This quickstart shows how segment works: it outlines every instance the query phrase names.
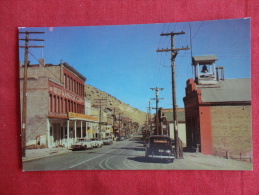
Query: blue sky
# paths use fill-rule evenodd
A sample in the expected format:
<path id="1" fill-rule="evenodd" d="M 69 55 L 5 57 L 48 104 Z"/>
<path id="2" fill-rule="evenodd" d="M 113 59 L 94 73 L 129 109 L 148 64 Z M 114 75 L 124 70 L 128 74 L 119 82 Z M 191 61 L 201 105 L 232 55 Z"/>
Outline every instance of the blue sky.
<path id="1" fill-rule="evenodd" d="M 233 19 L 231 20 L 223 20 L 205 21 L 173 23 L 103 26 L 69 27 L 50 27 L 20 28 L 19 31 L 44 31 L 46 34 L 31 34 L 29 38 L 35 38 L 44 39 L 44 42 L 30 42 L 30 45 L 39 45 L 44 44 L 43 55 L 46 63 L 59 64 L 61 60 L 71 65 L 83 75 L 87 78 L 86 83 L 110 94 L 120 100 L 138 109 L 146 112 L 150 98 L 155 98 L 155 92 L 150 89 L 155 87 L 164 88 L 164 90 L 159 92 L 159 98 L 165 98 L 159 102 L 159 107 L 168 108 L 172 107 L 172 102 L 171 69 L 170 52 L 156 52 L 157 49 L 170 48 L 170 36 L 160 36 L 161 33 L 178 32 L 185 31 L 184 35 L 175 36 L 175 48 L 192 46 L 191 50 L 180 51 L 175 61 L 176 89 L 177 103 L 179 107 L 184 107 L 183 98 L 185 95 L 185 88 L 187 79 L 192 78 L 191 52 L 193 56 L 204 55 L 215 55 L 219 58 L 215 66 L 224 66 L 226 79 L 235 78 L 250 78 L 250 19 Z M 36 64 L 38 59 L 41 58 L 41 49 L 30 49 L 29 59 L 32 64 Z M 24 50 L 20 48 L 20 61 L 23 61 Z M 24 45 L 24 41 L 20 41 L 20 45 Z M 154 102 L 151 106 L 156 107 Z M 20 35 L 21 39 L 25 35 Z"/>

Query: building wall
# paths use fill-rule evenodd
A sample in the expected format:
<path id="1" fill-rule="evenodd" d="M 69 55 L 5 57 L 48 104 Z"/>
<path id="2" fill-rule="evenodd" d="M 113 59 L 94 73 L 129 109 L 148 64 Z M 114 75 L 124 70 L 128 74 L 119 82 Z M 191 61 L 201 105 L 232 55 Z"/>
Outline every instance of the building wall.
<path id="1" fill-rule="evenodd" d="M 181 140 L 183 144 L 183 147 L 186 147 L 187 146 L 186 139 L 186 127 L 185 123 L 178 123 L 178 136 Z M 170 138 L 173 138 L 174 140 L 174 125 L 173 123 L 169 123 L 170 133 Z"/>
<path id="2" fill-rule="evenodd" d="M 56 66 L 50 65 L 52 66 L 45 65 L 47 66 L 39 65 L 30 65 L 27 70 L 28 70 L 28 78 L 32 77 L 36 78 L 41 77 L 47 77 L 57 81 L 61 83 L 62 83 L 61 70 L 62 70 L 61 66 Z M 24 72 L 24 66 L 20 67 L 20 78 L 23 78 Z"/>
<path id="3" fill-rule="evenodd" d="M 46 120 L 48 112 L 48 78 L 44 77 L 40 77 L 39 79 L 28 79 L 27 84 L 27 113 L 26 122 L 27 126 L 26 133 L 26 139 L 28 143 L 31 143 L 36 142 L 36 138 L 40 136 L 45 136 L 46 138 L 47 127 Z M 22 108 L 22 102 L 23 80 L 21 80 L 20 82 L 20 86 L 21 110 Z"/>
<path id="4" fill-rule="evenodd" d="M 212 132 L 213 151 L 213 155 L 226 156 L 226 152 L 228 152 L 229 157 L 239 157 L 240 153 L 241 153 L 243 157 L 252 157 L 252 149 L 251 114 L 251 106 L 249 105 L 244 106 L 240 105 L 238 106 L 211 106 L 211 117 L 213 133 Z"/>
<path id="5" fill-rule="evenodd" d="M 199 114 L 200 122 L 199 120 L 200 128 L 200 149 L 202 153 L 208 155 L 212 155 L 212 134 L 211 119 L 210 106 L 200 106 L 199 109 Z"/>

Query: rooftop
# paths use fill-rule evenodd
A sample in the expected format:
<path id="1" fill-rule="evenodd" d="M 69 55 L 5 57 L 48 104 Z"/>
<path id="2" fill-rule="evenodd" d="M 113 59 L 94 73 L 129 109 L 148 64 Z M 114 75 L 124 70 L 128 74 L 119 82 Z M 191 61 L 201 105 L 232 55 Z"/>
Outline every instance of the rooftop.
<path id="1" fill-rule="evenodd" d="M 206 55 L 202 56 L 192 56 L 192 64 L 195 65 L 200 64 L 198 65 L 211 64 L 213 63 L 217 60 L 219 59 L 214 55 Z"/>
<path id="2" fill-rule="evenodd" d="M 197 89 L 201 89 L 202 97 L 202 102 L 234 102 L 247 101 L 251 101 L 251 79 L 249 78 L 241 78 L 239 79 L 225 79 L 224 81 L 220 80 L 214 85 L 197 85 Z"/>

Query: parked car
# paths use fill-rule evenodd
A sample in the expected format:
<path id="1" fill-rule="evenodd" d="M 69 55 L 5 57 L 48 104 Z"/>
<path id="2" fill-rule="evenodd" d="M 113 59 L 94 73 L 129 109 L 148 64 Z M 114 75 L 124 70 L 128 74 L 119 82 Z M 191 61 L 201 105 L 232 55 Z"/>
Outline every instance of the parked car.
<path id="1" fill-rule="evenodd" d="M 89 149 L 93 149 L 93 144 L 91 140 L 90 139 L 80 138 L 79 140 L 78 138 L 76 142 L 72 144 L 72 150 L 80 149 L 84 149 L 85 150 L 91 148 Z"/>
<path id="2" fill-rule="evenodd" d="M 96 138 L 92 138 L 91 140 L 93 144 L 93 147 L 97 147 L 96 148 L 104 146 L 103 145 L 103 141 Z"/>
<path id="3" fill-rule="evenodd" d="M 106 137 L 108 138 L 103 138 L 102 140 L 104 145 L 108 145 L 113 144 L 113 142 L 112 138 Z"/>
<path id="4" fill-rule="evenodd" d="M 117 139 L 117 141 L 121 141 L 125 140 L 125 137 L 123 136 L 119 136 Z"/>
<path id="5" fill-rule="evenodd" d="M 150 137 L 144 137 L 143 140 L 143 145 L 146 146 L 147 146 L 147 145 L 149 142 Z"/>
<path id="6" fill-rule="evenodd" d="M 153 135 L 155 136 L 150 136 L 148 144 L 147 143 L 145 154 L 146 158 L 151 159 L 163 159 L 167 160 L 171 162 L 175 159 L 175 149 L 172 147 L 171 140 L 168 136 L 158 135 Z"/>

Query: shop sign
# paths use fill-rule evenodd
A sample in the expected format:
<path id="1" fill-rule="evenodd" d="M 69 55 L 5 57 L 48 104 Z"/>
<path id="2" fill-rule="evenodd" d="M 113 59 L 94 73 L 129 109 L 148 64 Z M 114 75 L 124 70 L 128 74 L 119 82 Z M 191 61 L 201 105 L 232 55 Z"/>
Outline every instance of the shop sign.
<path id="1" fill-rule="evenodd" d="M 68 114 L 69 119 L 70 118 L 74 118 L 85 119 L 91 121 L 98 121 L 98 118 L 93 116 L 76 113 L 70 112 Z"/>

